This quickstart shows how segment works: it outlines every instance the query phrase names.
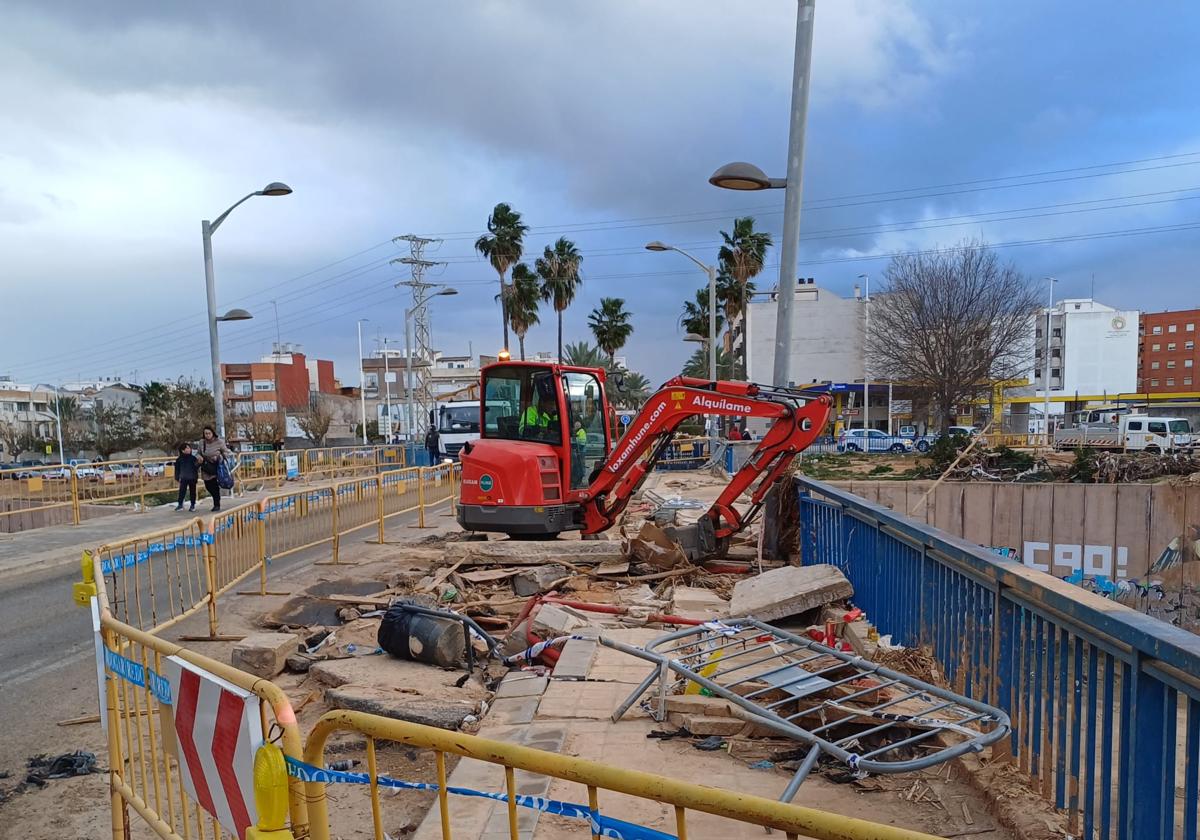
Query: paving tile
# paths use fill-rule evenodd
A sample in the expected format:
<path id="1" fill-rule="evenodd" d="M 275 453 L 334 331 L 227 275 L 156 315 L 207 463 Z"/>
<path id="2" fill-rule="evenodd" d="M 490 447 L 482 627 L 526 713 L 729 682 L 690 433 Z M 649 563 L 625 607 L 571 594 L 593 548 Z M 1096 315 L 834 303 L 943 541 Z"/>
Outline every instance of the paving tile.
<path id="1" fill-rule="evenodd" d="M 513 671 L 505 675 L 495 695 L 496 699 L 509 698 L 520 698 L 534 696 L 541 696 L 548 682 L 546 677 L 527 672 Z"/>
<path id="2" fill-rule="evenodd" d="M 499 698 L 492 703 L 485 717 L 485 722 L 489 722 L 494 726 L 509 726 L 532 723 L 541 698 L 539 694 L 532 696 Z"/>
<path id="3" fill-rule="evenodd" d="M 599 646 L 595 640 L 589 639 L 571 639 L 564 646 L 552 673 L 552 678 L 556 680 L 581 680 L 589 677 L 589 670 L 592 664 Z"/>
<path id="4" fill-rule="evenodd" d="M 608 720 L 614 710 L 630 694 L 630 686 L 622 683 L 585 681 L 581 682 L 551 681 L 538 706 L 537 719 L 577 719 Z M 644 712 L 636 706 L 627 713 L 627 717 L 645 716 Z"/>

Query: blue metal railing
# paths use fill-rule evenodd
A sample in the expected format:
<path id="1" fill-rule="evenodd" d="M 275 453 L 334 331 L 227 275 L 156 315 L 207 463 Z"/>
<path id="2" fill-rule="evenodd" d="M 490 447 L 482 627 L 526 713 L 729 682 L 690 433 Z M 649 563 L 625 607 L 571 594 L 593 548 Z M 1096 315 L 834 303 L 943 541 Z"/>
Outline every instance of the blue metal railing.
<path id="1" fill-rule="evenodd" d="M 1008 743 L 996 745 L 1030 776 L 1031 785 L 1068 815 L 1074 837 L 1128 840 L 1197 840 L 1200 827 L 1200 637 L 1105 599 L 846 492 L 797 475 L 800 502 L 802 563 L 832 563 L 844 572 L 855 588 L 854 601 L 884 633 L 901 645 L 931 649 L 952 689 L 1005 709 L 1014 727 Z"/>

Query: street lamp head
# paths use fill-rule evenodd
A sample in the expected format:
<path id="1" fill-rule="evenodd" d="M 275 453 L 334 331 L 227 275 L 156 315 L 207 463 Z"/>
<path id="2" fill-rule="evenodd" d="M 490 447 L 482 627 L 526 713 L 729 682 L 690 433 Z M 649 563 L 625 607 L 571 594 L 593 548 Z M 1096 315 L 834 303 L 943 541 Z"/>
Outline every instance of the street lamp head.
<path id="1" fill-rule="evenodd" d="M 240 308 L 235 308 L 229 310 L 225 315 L 217 317 L 216 320 L 220 322 L 250 320 L 253 316 L 247 310 Z"/>
<path id="2" fill-rule="evenodd" d="M 259 192 L 260 195 L 269 196 L 284 196 L 292 193 L 293 191 L 289 186 L 281 182 L 272 182 Z"/>
<path id="3" fill-rule="evenodd" d="M 720 188 L 736 190 L 749 191 L 768 189 L 774 185 L 772 181 L 758 166 L 745 162 L 732 162 L 717 169 L 709 179 L 710 184 Z"/>
<path id="4" fill-rule="evenodd" d="M 673 246 L 668 245 L 660 241 L 655 240 L 645 245 L 646 250 L 657 252 L 663 252 L 673 250 Z"/>
<path id="5" fill-rule="evenodd" d="M 684 341 L 688 342 L 705 343 L 707 342 L 707 338 L 696 333 L 689 333 L 684 337 Z"/>
<path id="6" fill-rule="evenodd" d="M 444 296 L 448 296 L 457 295 L 458 291 L 452 287 L 447 287 L 442 289 L 435 293 L 435 295 Z"/>

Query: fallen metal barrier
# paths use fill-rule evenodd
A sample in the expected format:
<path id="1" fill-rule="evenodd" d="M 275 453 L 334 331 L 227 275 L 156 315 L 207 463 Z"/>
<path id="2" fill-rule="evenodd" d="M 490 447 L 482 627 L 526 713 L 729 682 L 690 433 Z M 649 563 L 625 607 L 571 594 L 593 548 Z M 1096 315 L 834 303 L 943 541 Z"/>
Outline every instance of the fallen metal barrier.
<path id="1" fill-rule="evenodd" d="M 1200 830 L 1200 637 L 1101 597 L 849 493 L 798 475 L 794 483 L 800 494 L 802 563 L 836 565 L 855 587 L 854 603 L 899 644 L 930 649 L 955 690 L 1003 709 L 1013 722 L 1011 736 L 996 745 L 1030 776 L 1031 785 L 1067 813 L 1074 835 L 1091 840 L 1195 839 Z"/>
<path id="2" fill-rule="evenodd" d="M 879 665 L 864 658 L 833 649 L 755 619 L 743 618 L 709 622 L 670 633 L 638 647 L 600 636 L 598 643 L 652 663 L 654 668 L 612 715 L 616 722 L 658 682 L 657 704 L 649 710 L 658 722 L 666 719 L 666 699 L 692 683 L 736 705 L 762 726 L 807 745 L 810 750 L 780 799 L 789 803 L 822 754 L 842 763 L 853 772 L 888 774 L 923 770 L 970 752 L 978 752 L 1009 734 L 1009 717 L 1000 710 Z M 833 697 L 814 697 L 834 689 L 844 692 Z M 907 757 L 906 752 L 919 746 L 923 754 Z"/>
<path id="3" fill-rule="evenodd" d="M 437 791 L 442 840 L 452 840 L 454 816 L 450 796 L 492 799 L 507 804 L 507 836 L 512 840 L 531 835 L 518 829 L 518 808 L 530 808 L 575 819 L 590 825 L 592 836 L 636 840 L 688 840 L 688 811 L 695 811 L 740 823 L 781 830 L 789 840 L 805 837 L 817 840 L 936 840 L 931 835 L 775 801 L 748 794 L 716 789 L 636 770 L 627 769 L 532 748 L 358 712 L 333 710 L 322 717 L 308 736 L 302 762 L 287 761 L 293 778 L 305 780 L 312 840 L 331 840 L 326 785 L 341 783 L 369 785 L 375 840 L 384 840 L 380 788 Z M 376 741 L 392 742 L 435 752 L 437 784 L 415 783 L 383 776 L 378 771 Z M 600 791 L 622 794 L 662 804 L 674 812 L 675 835 L 614 818 L 602 809 Z M 449 786 L 446 755 L 455 755 L 503 767 L 504 791 L 482 791 Z M 348 773 L 325 770 L 324 750 L 328 737 L 336 731 L 358 732 L 366 737 L 367 773 Z M 587 805 L 519 794 L 515 777 L 516 770 L 579 784 L 586 790 Z M 719 837 L 710 827 L 701 837 Z"/>

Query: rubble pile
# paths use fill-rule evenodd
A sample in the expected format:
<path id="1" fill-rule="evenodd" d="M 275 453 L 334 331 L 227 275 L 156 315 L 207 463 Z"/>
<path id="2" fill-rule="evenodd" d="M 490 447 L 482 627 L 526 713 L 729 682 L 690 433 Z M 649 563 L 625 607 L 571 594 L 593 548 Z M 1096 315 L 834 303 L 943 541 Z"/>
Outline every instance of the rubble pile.
<path id="1" fill-rule="evenodd" d="M 1161 454 L 1100 452 L 1095 454 L 1095 481 L 1099 483 L 1120 483 L 1142 481 L 1167 476 L 1192 476 L 1191 481 L 1200 481 L 1200 453 L 1179 451 Z"/>

